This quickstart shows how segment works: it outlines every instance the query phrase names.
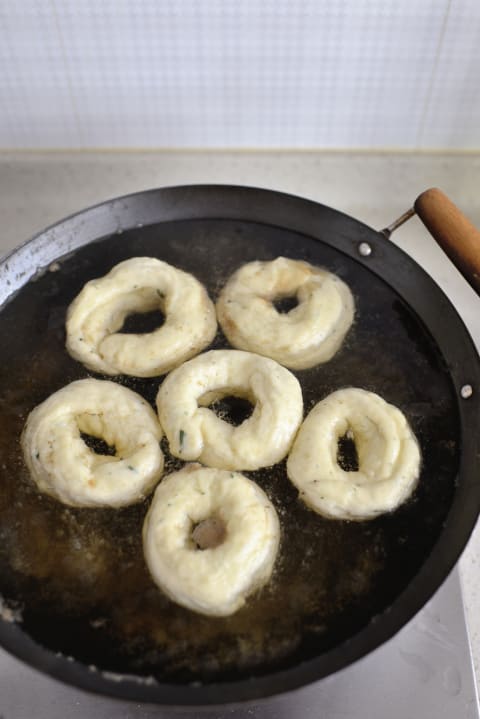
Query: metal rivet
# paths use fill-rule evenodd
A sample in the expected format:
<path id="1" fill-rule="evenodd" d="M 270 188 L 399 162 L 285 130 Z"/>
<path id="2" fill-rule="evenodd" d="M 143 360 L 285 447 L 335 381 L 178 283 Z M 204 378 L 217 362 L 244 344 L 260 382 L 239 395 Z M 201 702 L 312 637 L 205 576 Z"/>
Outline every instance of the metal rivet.
<path id="1" fill-rule="evenodd" d="M 467 384 L 463 386 L 462 387 L 460 393 L 462 398 L 466 399 L 470 398 L 473 394 L 473 389 L 471 385 Z"/>
<path id="2" fill-rule="evenodd" d="M 358 246 L 358 250 L 361 256 L 365 257 L 369 256 L 372 252 L 372 248 L 369 244 L 365 242 L 361 242 Z"/>

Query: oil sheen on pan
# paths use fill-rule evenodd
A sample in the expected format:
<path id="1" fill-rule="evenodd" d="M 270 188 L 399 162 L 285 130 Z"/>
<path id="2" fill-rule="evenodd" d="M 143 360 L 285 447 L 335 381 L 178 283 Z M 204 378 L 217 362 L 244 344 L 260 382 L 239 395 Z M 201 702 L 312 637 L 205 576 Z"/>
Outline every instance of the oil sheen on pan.
<path id="1" fill-rule="evenodd" d="M 41 644 L 104 670 L 152 675 L 166 682 L 217 681 L 262 674 L 306 660 L 338 644 L 364 627 L 376 613 L 388 606 L 413 577 L 439 535 L 452 499 L 458 460 L 459 431 L 455 399 L 448 372 L 430 335 L 405 303 L 384 282 L 354 260 L 316 240 L 268 225 L 220 220 L 196 220 L 143 227 L 99 240 L 60 261 L 60 268 L 29 283 L 0 312 L 0 474 L 0 594 L 21 604 L 24 629 Z M 351 288 L 356 302 L 356 318 L 339 353 L 326 364 L 295 373 L 302 385 L 306 412 L 329 392 L 350 385 L 374 391 L 404 411 L 420 443 L 423 461 L 419 485 L 412 498 L 392 514 L 366 522 L 331 521 L 305 508 L 286 476 L 285 463 L 245 474 L 259 483 L 277 509 L 281 524 L 280 550 L 272 580 L 239 611 L 227 618 L 212 618 L 193 613 L 169 601 L 152 583 L 142 556 L 141 529 L 149 501 L 123 509 L 71 509 L 39 493 L 30 480 L 21 456 L 19 439 L 28 411 L 57 389 L 89 373 L 66 353 L 64 327 L 66 308 L 87 280 L 103 275 L 117 262 L 133 256 L 155 256 L 194 274 L 206 286 L 213 300 L 230 274 L 246 261 L 272 259 L 281 255 L 305 260 L 337 273 Z M 152 405 L 162 378 L 142 379 L 119 377 L 115 379 L 143 395 Z M 246 401 L 223 401 L 216 409 L 235 424 L 243 420 L 251 410 Z M 125 331 L 149 331 L 162 317 L 129 318 Z M 227 348 L 227 342 L 219 331 L 211 348 Z M 167 455 L 167 473 L 183 464 Z M 345 466 L 355 458 L 344 457 Z M 96 451 L 109 451 L 99 444 Z"/>

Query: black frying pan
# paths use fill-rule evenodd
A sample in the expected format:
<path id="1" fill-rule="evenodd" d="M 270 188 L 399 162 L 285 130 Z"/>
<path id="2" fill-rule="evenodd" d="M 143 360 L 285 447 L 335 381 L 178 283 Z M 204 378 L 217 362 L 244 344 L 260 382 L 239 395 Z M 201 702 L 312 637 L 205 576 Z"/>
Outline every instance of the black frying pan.
<path id="1" fill-rule="evenodd" d="M 425 604 L 454 566 L 471 532 L 480 508 L 479 359 L 468 333 L 450 302 L 424 271 L 380 233 L 330 208 L 288 195 L 251 188 L 202 186 L 153 190 L 109 201 L 62 221 L 14 252 L 0 267 L 0 337 L 0 592 L 8 606 L 20 609 L 21 623 L 0 622 L 0 643 L 12 653 L 51 675 L 86 689 L 122 698 L 172 705 L 222 704 L 256 699 L 297 688 L 343 668 L 391 637 Z M 405 412 L 420 442 L 423 458 L 422 474 L 415 495 L 395 512 L 365 523 L 326 520 L 304 507 L 286 476 L 284 464 L 248 474 L 263 487 L 278 509 L 282 525 L 281 549 L 273 580 L 230 619 L 201 617 L 168 601 L 150 580 L 141 555 L 141 526 L 149 502 L 120 510 L 74 510 L 36 492 L 21 459 L 19 437 L 28 412 L 51 393 L 88 372 L 64 351 L 65 309 L 87 280 L 105 274 L 116 262 L 137 255 L 153 255 L 196 275 L 214 298 L 229 275 L 246 261 L 284 256 L 303 259 L 337 273 L 352 289 L 356 302 L 356 321 L 339 353 L 329 363 L 296 374 L 303 386 L 305 410 L 339 387 L 358 386 L 377 392 Z M 162 378 L 145 380 L 120 377 L 116 379 L 153 401 Z M 232 422 L 240 422 L 248 409 L 233 401 L 222 407 Z M 149 331 L 149 316 L 127 326 L 125 331 Z M 219 331 L 212 347 L 229 346 Z M 168 459 L 167 470 L 179 466 L 178 460 Z"/>

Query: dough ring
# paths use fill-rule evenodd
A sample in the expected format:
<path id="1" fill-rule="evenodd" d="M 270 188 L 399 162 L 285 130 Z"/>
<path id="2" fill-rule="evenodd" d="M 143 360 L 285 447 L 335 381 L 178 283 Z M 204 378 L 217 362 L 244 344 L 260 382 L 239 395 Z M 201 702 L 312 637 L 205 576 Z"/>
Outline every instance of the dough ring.
<path id="1" fill-rule="evenodd" d="M 67 315 L 67 349 L 71 356 L 92 370 L 109 375 L 125 374 L 140 377 L 150 377 L 164 374 L 200 352 L 214 339 L 217 326 L 214 307 L 204 287 L 191 275 L 155 258 L 136 257 L 117 264 L 106 276 L 88 282 L 70 305 Z M 165 317 L 165 323 L 153 332 L 142 334 L 128 334 L 119 332 L 127 315 L 161 309 Z"/>
<path id="2" fill-rule="evenodd" d="M 196 357 L 175 370 L 164 380 L 157 396 L 157 406 L 161 423 L 169 442 L 172 455 L 188 461 L 196 460 L 208 466 L 234 470 L 253 470 L 275 464 L 286 456 L 303 417 L 303 405 L 301 389 L 297 379 L 286 369 L 270 359 L 249 353 L 235 350 L 213 350 Z M 236 428 L 220 418 L 206 405 L 219 398 L 232 395 L 248 398 L 254 406 L 253 414 Z"/>
<path id="3" fill-rule="evenodd" d="M 119 507 L 139 501 L 149 492 L 161 477 L 164 459 L 159 444 L 162 434 L 160 426 L 154 412 L 144 399 L 134 392 L 113 382 L 93 379 L 84 379 L 72 383 L 54 393 L 30 413 L 21 439 L 25 460 L 33 479 L 40 490 L 68 505 L 86 507 Z M 94 453 L 82 439 L 81 433 L 102 439 L 116 450 L 115 456 Z"/>
<path id="4" fill-rule="evenodd" d="M 264 492 L 252 481 L 240 474 L 193 464 L 166 477 L 157 488 L 143 526 L 143 543 L 145 559 L 154 581 L 167 596 L 175 602 L 198 613 L 215 616 L 227 616 L 238 610 L 245 602 L 246 597 L 270 579 L 278 549 L 280 529 L 276 511 Z"/>
<path id="5" fill-rule="evenodd" d="M 417 441 L 403 413 L 376 394 L 361 389 L 349 388 L 333 392 L 312 409 L 300 429 L 287 462 L 287 472 L 290 479 L 299 490 L 302 500 L 315 511 L 327 517 L 359 520 L 370 519 L 381 513 L 393 511 L 408 498 L 415 488 L 420 470 L 421 456 Z M 346 434 L 355 441 L 358 458 L 358 471 L 344 471 L 337 462 L 338 440 Z"/>
<path id="6" fill-rule="evenodd" d="M 333 274 L 304 262 L 280 257 L 270 262 L 257 261 L 246 264 L 232 275 L 223 289 L 217 301 L 217 316 L 223 331 L 231 344 L 236 347 L 270 357 L 290 369 L 302 370 L 327 361 L 336 353 L 353 321 L 354 303 L 352 295 L 346 284 Z M 279 314 L 272 301 L 294 295 L 298 298 L 298 305 L 286 314 Z"/>

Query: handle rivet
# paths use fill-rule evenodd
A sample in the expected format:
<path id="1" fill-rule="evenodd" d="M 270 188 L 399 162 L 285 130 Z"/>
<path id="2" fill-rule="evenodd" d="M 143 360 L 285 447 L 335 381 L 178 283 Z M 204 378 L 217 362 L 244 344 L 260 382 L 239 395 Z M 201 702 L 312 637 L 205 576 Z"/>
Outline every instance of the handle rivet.
<path id="1" fill-rule="evenodd" d="M 473 394 L 473 389 L 471 385 L 467 384 L 463 386 L 462 385 L 460 392 L 462 398 L 466 399 L 470 398 Z"/>
<path id="2" fill-rule="evenodd" d="M 370 245 L 366 242 L 361 242 L 358 246 L 358 251 L 360 255 L 364 257 L 368 257 L 372 253 L 372 249 Z"/>

